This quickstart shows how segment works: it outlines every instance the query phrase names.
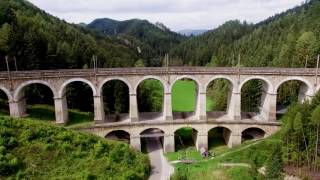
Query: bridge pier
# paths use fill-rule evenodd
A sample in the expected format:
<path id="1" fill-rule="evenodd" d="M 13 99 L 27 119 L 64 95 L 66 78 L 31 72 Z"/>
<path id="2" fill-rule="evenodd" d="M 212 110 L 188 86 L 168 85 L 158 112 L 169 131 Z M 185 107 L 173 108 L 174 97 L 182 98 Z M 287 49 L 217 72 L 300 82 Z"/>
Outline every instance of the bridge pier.
<path id="1" fill-rule="evenodd" d="M 175 152 L 175 144 L 174 135 L 165 135 L 164 137 L 163 144 L 163 148 L 165 153 L 171 152 Z"/>
<path id="2" fill-rule="evenodd" d="M 242 142 L 242 138 L 241 134 L 239 135 L 232 135 L 231 137 L 231 141 L 228 145 L 228 147 L 232 148 L 238 146 L 239 144 L 240 146 Z"/>
<path id="3" fill-rule="evenodd" d="M 54 98 L 55 111 L 56 123 L 59 124 L 63 124 L 63 125 L 67 124 L 68 120 L 68 113 L 67 100 L 65 95 L 64 97 L 60 98 Z"/>
<path id="4" fill-rule="evenodd" d="M 103 102 L 103 96 L 94 96 L 94 120 L 96 124 L 99 124 L 104 123 L 105 119 L 104 105 Z"/>
<path id="5" fill-rule="evenodd" d="M 138 122 L 139 120 L 138 111 L 137 96 L 136 94 L 130 94 L 130 100 L 129 98 L 130 103 L 129 101 L 130 106 L 129 111 L 129 115 L 131 122 Z"/>
<path id="6" fill-rule="evenodd" d="M 196 141 L 196 146 L 197 150 L 200 150 L 202 148 L 208 149 L 208 134 L 198 134 Z"/>
<path id="7" fill-rule="evenodd" d="M 130 146 L 138 151 L 141 151 L 141 139 L 139 135 L 138 136 L 134 136 L 130 138 Z"/>
<path id="8" fill-rule="evenodd" d="M 16 101 L 10 101 L 9 103 L 10 115 L 11 117 L 20 118 L 25 116 L 26 114 L 26 112 L 27 106 L 25 97 L 22 97 L 20 100 Z"/>
<path id="9" fill-rule="evenodd" d="M 264 122 L 265 121 L 269 121 L 271 122 L 276 121 L 276 108 L 277 98 L 277 94 L 275 94 L 263 92 L 262 97 L 261 107 L 260 114 Z"/>
<path id="10" fill-rule="evenodd" d="M 228 106 L 227 113 L 231 120 L 241 120 L 241 94 L 242 93 L 233 91 L 229 93 L 228 102 Z"/>
<path id="11" fill-rule="evenodd" d="M 199 120 L 204 121 L 208 120 L 207 119 L 206 108 L 206 92 L 200 92 L 199 94 L 197 106 L 198 106 L 197 109 L 197 117 L 199 117 Z"/>
<path id="12" fill-rule="evenodd" d="M 163 109 L 164 114 L 164 116 L 163 114 L 165 120 L 167 121 L 171 121 L 173 120 L 172 107 L 172 94 L 170 93 L 165 93 L 164 96 L 164 111 Z"/>

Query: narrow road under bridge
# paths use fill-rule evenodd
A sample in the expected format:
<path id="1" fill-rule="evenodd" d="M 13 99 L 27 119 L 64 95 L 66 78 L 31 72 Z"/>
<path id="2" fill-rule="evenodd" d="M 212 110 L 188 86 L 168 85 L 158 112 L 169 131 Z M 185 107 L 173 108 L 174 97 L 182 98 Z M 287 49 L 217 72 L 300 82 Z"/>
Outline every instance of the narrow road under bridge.
<path id="1" fill-rule="evenodd" d="M 151 169 L 152 167 L 150 178 L 149 176 L 149 180 L 169 180 L 174 171 L 174 167 L 171 166 L 164 156 L 163 152 L 163 148 L 160 140 L 159 137 L 146 137 L 146 141 L 147 149 L 151 164 Z"/>

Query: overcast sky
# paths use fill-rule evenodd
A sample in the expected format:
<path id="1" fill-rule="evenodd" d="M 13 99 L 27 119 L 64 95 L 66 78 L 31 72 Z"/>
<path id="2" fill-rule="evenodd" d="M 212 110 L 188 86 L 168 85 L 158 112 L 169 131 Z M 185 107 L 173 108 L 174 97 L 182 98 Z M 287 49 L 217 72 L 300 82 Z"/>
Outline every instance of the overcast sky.
<path id="1" fill-rule="evenodd" d="M 265 19 L 268 17 L 294 7 L 301 4 L 302 0 L 28 0 L 32 3 L 51 14 L 72 23 L 79 23 L 81 22 L 88 23 L 97 18 L 102 18 L 106 17 L 118 20 L 125 20 L 135 18 L 146 19 L 154 23 L 157 22 L 162 22 L 171 29 L 175 31 L 185 29 L 211 29 L 220 25 L 226 21 L 236 19 L 245 20 L 249 22 L 255 23 Z"/>

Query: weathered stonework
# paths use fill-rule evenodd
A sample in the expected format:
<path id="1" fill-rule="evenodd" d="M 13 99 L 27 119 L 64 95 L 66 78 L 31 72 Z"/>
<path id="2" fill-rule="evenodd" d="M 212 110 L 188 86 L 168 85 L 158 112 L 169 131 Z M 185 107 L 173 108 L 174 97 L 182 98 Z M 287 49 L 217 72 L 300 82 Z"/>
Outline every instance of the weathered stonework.
<path id="1" fill-rule="evenodd" d="M 120 68 L 89 70 L 58 70 L 36 71 L 25 71 L 11 72 L 9 76 L 7 72 L 0 72 L 0 89 L 7 94 L 9 100 L 10 114 L 13 117 L 22 117 L 26 115 L 26 103 L 24 95 L 24 88 L 31 84 L 43 84 L 51 89 L 54 97 L 56 121 L 59 125 L 68 123 L 68 109 L 66 101 L 66 86 L 71 83 L 77 81 L 83 82 L 87 84 L 91 87 L 94 101 L 94 119 L 97 125 L 94 130 L 94 132 L 104 137 L 109 132 L 116 129 L 125 130 L 135 135 L 130 140 L 132 146 L 138 149 L 140 148 L 140 141 L 139 132 L 152 126 L 155 128 L 163 128 L 165 133 L 164 140 L 164 151 L 174 151 L 174 131 L 182 127 L 191 127 L 198 131 L 195 137 L 197 143 L 197 147 L 207 147 L 206 139 L 208 130 L 217 126 L 224 125 L 231 133 L 224 133 L 225 139 L 230 148 L 241 143 L 241 133 L 244 128 L 255 126 L 270 135 L 278 129 L 279 124 L 275 123 L 276 117 L 276 111 L 277 91 L 282 84 L 291 80 L 296 80 L 301 82 L 301 88 L 299 94 L 299 101 L 310 100 L 320 88 L 316 74 L 316 69 L 257 68 L 215 68 L 193 67 L 172 67 L 170 68 Z M 106 125 L 106 118 L 103 106 L 102 86 L 112 80 L 119 80 L 123 82 L 128 86 L 130 106 L 129 113 L 129 125 L 124 124 L 110 123 L 111 126 L 99 126 L 99 124 Z M 140 115 L 137 104 L 137 89 L 140 83 L 148 79 L 154 79 L 158 80 L 162 83 L 164 91 L 164 103 L 162 112 L 160 117 L 155 124 L 147 124 L 141 121 Z M 196 106 L 194 114 L 180 123 L 181 119 L 175 119 L 172 111 L 171 96 L 172 88 L 175 82 L 183 78 L 187 78 L 195 81 L 197 85 Z M 218 79 L 226 79 L 230 84 L 228 103 L 226 114 L 223 120 L 209 119 L 206 110 L 206 100 L 207 88 L 211 82 Z M 260 111 L 257 116 L 259 120 L 253 119 L 245 124 L 241 117 L 241 90 L 244 84 L 251 80 L 261 80 L 263 83 Z"/>

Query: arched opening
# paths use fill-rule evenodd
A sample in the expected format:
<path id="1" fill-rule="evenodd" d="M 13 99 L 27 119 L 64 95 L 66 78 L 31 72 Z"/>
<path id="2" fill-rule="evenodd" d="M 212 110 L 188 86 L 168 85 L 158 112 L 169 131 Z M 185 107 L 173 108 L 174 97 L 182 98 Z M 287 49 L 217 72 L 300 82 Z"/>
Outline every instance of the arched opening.
<path id="1" fill-rule="evenodd" d="M 161 129 L 155 128 L 149 128 L 140 133 L 141 143 L 141 151 L 145 153 L 155 151 L 163 148 L 164 135 L 165 133 Z"/>
<path id="2" fill-rule="evenodd" d="M 120 80 L 112 80 L 105 83 L 102 88 L 102 93 L 104 105 L 104 111 L 106 115 L 106 121 L 109 122 L 117 122 L 129 120 L 129 89 L 128 85 L 124 82 Z"/>
<path id="3" fill-rule="evenodd" d="M 20 89 L 19 88 L 16 96 L 15 99 L 20 102 L 21 114 L 19 115 L 26 116 L 36 119 L 50 121 L 54 121 L 55 119 L 54 99 L 54 95 L 52 89 L 48 86 L 44 84 L 36 82 L 34 83 L 29 83 L 25 85 Z"/>
<path id="4" fill-rule="evenodd" d="M 123 130 L 117 130 L 113 131 L 109 133 L 104 137 L 111 140 L 114 140 L 124 142 L 130 144 L 130 134 L 127 132 Z"/>
<path id="5" fill-rule="evenodd" d="M 227 129 L 229 128 L 221 127 L 216 127 L 209 130 L 208 135 L 208 149 L 210 150 L 211 154 L 215 154 L 215 155 L 225 151 L 227 148 L 228 150 L 228 145 L 230 140 L 231 134 L 231 130 Z"/>
<path id="6" fill-rule="evenodd" d="M 197 140 L 197 137 L 198 131 L 192 128 L 186 127 L 182 128 L 181 128 L 175 131 L 174 136 L 175 146 L 175 150 L 177 151 L 189 148 L 195 148 Z"/>
<path id="7" fill-rule="evenodd" d="M 93 121 L 93 112 L 94 108 L 93 101 L 93 91 L 91 87 L 86 83 L 81 81 L 74 81 L 67 84 L 63 91 L 66 96 L 68 113 L 69 124 L 75 124 L 84 122 Z"/>
<path id="8" fill-rule="evenodd" d="M 232 82 L 226 79 L 216 79 L 212 81 L 211 81 L 207 87 L 206 107 L 208 120 L 209 119 L 228 119 L 227 115 L 233 88 Z"/>
<path id="9" fill-rule="evenodd" d="M 9 103 L 9 98 L 7 94 L 4 92 L 6 91 L 0 90 L 0 114 L 3 115 L 8 115 L 10 114 Z"/>
<path id="10" fill-rule="evenodd" d="M 259 79 L 253 79 L 244 83 L 242 87 L 241 88 L 241 119 L 252 119 L 258 121 L 266 121 L 266 120 L 263 114 L 265 107 L 263 106 L 268 106 L 265 102 L 266 95 L 268 94 L 269 86 L 267 82 L 263 80 Z"/>
<path id="11" fill-rule="evenodd" d="M 140 121 L 149 120 L 161 120 L 163 116 L 164 100 L 164 89 L 163 85 L 160 80 L 152 79 L 146 79 L 139 83 L 137 90 L 137 96 L 139 116 Z"/>
<path id="12" fill-rule="evenodd" d="M 306 100 L 307 95 L 306 95 L 309 90 L 309 89 L 308 85 L 304 82 L 299 80 L 290 80 L 282 83 L 278 86 L 277 91 L 277 108 L 276 106 L 277 114 L 277 119 L 280 119 L 282 115 L 286 113 L 288 108 L 292 103 L 297 102 L 301 102 L 301 103 L 305 100 Z"/>
<path id="13" fill-rule="evenodd" d="M 198 102 L 199 86 L 195 80 L 188 78 L 184 78 L 177 80 L 173 85 L 171 90 L 172 94 L 172 103 L 173 119 L 182 119 L 193 120 L 195 115 L 196 115 L 198 109 Z"/>
<path id="14" fill-rule="evenodd" d="M 242 136 L 241 141 L 244 142 L 250 140 L 256 140 L 261 139 L 265 137 L 265 133 L 264 130 L 263 130 L 259 128 L 249 128 L 247 129 L 242 132 Z"/>

